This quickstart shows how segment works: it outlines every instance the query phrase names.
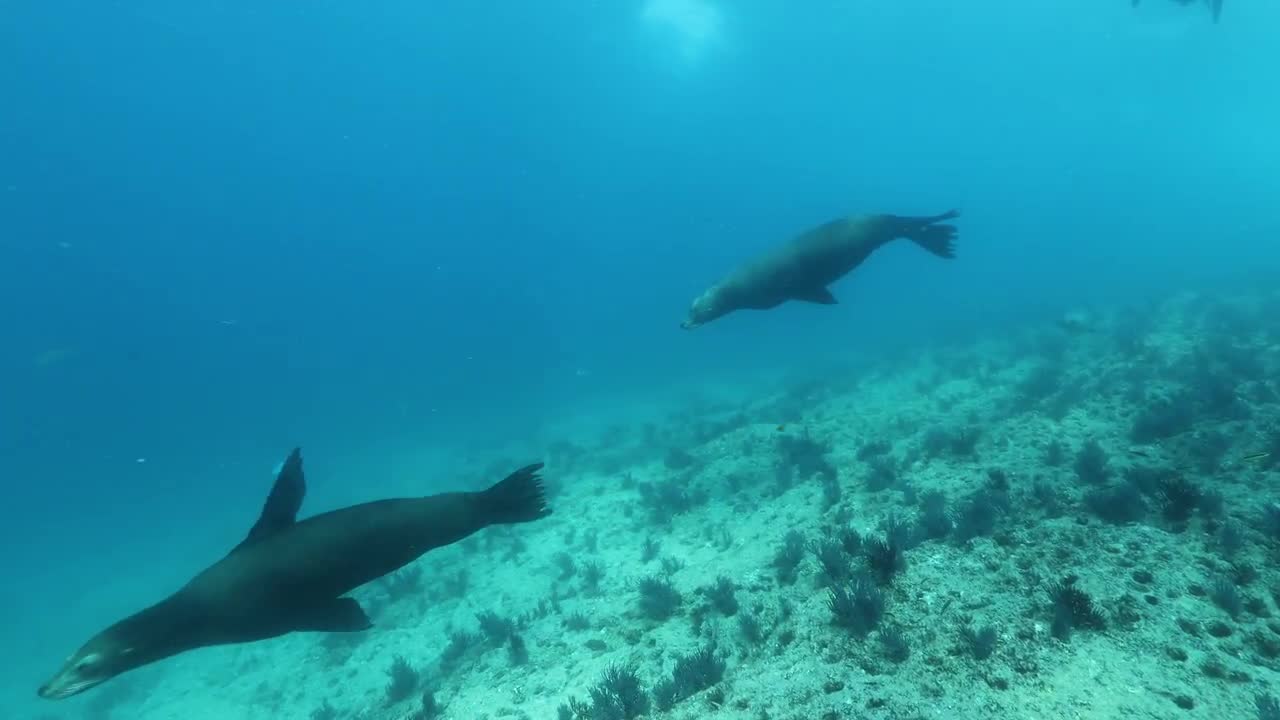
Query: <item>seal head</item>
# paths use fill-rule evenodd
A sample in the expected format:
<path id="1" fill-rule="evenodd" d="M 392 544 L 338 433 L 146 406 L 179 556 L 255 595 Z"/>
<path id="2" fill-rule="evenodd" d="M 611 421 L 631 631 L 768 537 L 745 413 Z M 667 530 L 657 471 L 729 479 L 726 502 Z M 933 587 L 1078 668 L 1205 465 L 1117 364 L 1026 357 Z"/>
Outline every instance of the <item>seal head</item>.
<path id="1" fill-rule="evenodd" d="M 172 596 L 113 624 L 92 637 L 67 659 L 57 673 L 36 691 L 40 697 L 52 700 L 68 698 L 91 689 L 123 673 L 206 643 L 205 630 L 208 626 L 192 609 L 191 604 L 179 597 Z"/>
<path id="2" fill-rule="evenodd" d="M 122 646 L 107 634 L 111 631 L 106 631 L 89 640 L 77 652 L 67 659 L 62 668 L 46 683 L 38 689 L 38 696 L 47 699 L 64 699 L 88 690 L 120 674 L 146 663 L 130 648 Z"/>
<path id="3" fill-rule="evenodd" d="M 709 288 L 696 298 L 692 302 L 685 320 L 681 322 L 681 328 L 688 330 L 695 329 L 724 315 L 734 309 L 726 304 L 720 285 L 716 285 Z"/>

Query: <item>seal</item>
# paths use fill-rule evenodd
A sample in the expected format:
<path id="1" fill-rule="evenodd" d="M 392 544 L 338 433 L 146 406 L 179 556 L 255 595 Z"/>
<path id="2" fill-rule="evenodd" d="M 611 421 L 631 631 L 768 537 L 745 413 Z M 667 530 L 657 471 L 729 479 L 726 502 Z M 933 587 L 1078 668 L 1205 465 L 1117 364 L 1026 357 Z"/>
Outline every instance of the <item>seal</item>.
<path id="1" fill-rule="evenodd" d="M 883 245 L 897 238 L 906 238 L 938 257 L 955 258 L 954 245 L 957 229 L 952 225 L 938 223 L 958 217 L 960 212 L 953 210 L 939 215 L 923 217 L 908 217 L 883 214 L 854 216 L 834 220 L 803 233 L 777 249 L 741 266 L 694 300 L 681 327 L 693 329 L 740 309 L 768 310 L 790 300 L 830 305 L 838 302 L 827 286 L 849 273 Z"/>
<path id="2" fill-rule="evenodd" d="M 542 463 L 526 466 L 484 491 L 447 493 L 417 498 L 387 499 L 348 507 L 295 521 L 305 493 L 301 454 L 296 448 L 281 467 L 258 520 L 242 543 L 166 599 L 112 625 L 89 639 L 37 693 L 45 699 L 60 699 L 79 694 L 125 672 L 199 647 L 258 641 L 298 631 L 352 632 L 369 629 L 372 623 L 356 600 L 343 595 L 358 587 L 402 567 L 432 549 L 454 543 L 490 525 L 530 522 L 550 515 L 539 473 Z"/>

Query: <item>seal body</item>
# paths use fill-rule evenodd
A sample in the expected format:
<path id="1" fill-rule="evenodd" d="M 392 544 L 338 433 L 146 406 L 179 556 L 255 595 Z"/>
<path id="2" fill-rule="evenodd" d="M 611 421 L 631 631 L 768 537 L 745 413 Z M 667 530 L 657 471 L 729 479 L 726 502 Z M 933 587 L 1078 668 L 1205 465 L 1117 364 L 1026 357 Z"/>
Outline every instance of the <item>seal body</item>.
<path id="1" fill-rule="evenodd" d="M 693 301 L 682 327 L 692 329 L 739 309 L 768 310 L 790 300 L 796 300 L 822 304 L 835 304 L 837 300 L 827 287 L 862 263 L 878 248 L 897 238 L 907 238 L 938 257 L 954 258 L 955 227 L 942 222 L 959 216 L 955 210 L 940 215 L 924 217 L 907 217 L 881 214 L 846 217 L 829 222 L 805 232 L 773 251 L 746 263 L 709 288 Z"/>
<path id="2" fill-rule="evenodd" d="M 415 498 L 384 500 L 348 507 L 295 522 L 305 491 L 300 452 L 295 450 L 283 465 L 260 517 L 246 539 L 226 556 L 203 571 L 170 597 L 106 628 L 85 643 L 37 693 L 52 700 L 78 694 L 124 672 L 193 648 L 266 639 L 297 631 L 351 632 L 368 629 L 372 624 L 356 600 L 342 596 L 357 587 L 403 567 L 433 548 L 451 544 L 489 525 L 528 522 L 549 515 L 537 464 L 525 467 L 485 491 L 452 493 Z"/>

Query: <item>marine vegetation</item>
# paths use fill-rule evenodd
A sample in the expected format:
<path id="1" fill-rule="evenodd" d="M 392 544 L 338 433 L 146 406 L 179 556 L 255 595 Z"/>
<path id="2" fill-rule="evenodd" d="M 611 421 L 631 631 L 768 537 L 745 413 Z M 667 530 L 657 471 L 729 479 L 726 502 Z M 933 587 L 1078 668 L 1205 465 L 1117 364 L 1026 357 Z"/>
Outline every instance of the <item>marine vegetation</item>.
<path id="1" fill-rule="evenodd" d="M 852 559 L 847 553 L 843 544 L 835 539 L 828 538 L 813 542 L 812 551 L 818 562 L 824 582 L 829 585 L 837 584 L 846 580 L 852 573 Z"/>
<path id="2" fill-rule="evenodd" d="M 637 585 L 637 590 L 639 597 L 639 607 L 643 615 L 650 619 L 660 621 L 668 619 L 678 611 L 684 599 L 681 594 L 667 577 L 659 575 L 653 575 L 641 579 Z"/>
<path id="3" fill-rule="evenodd" d="M 676 661 L 669 678 L 660 681 L 654 688 L 654 701 L 658 709 L 665 711 L 720 682 L 727 667 L 726 662 L 717 654 L 715 646 L 705 646 L 692 654 L 679 656 Z"/>
<path id="4" fill-rule="evenodd" d="M 385 690 L 386 699 L 389 704 L 397 704 L 409 698 L 418 689 L 420 681 L 419 672 L 411 666 L 405 658 L 397 655 L 388 669 L 387 673 L 389 680 Z"/>
<path id="5" fill-rule="evenodd" d="M 583 701 L 571 698 L 559 708 L 558 715 L 561 720 L 633 720 L 646 714 L 650 707 L 649 695 L 644 691 L 635 668 L 629 665 L 616 665 L 607 669 L 599 681 L 589 689 L 589 700 Z"/>
<path id="6" fill-rule="evenodd" d="M 864 637 L 877 627 L 885 613 L 885 599 L 883 594 L 872 580 L 865 576 L 860 575 L 844 585 L 832 587 L 828 591 L 827 603 L 832 615 L 832 623 L 859 637 Z"/>
<path id="7" fill-rule="evenodd" d="M 877 633 L 886 659 L 896 664 L 902 663 L 908 660 L 911 654 L 910 646 L 901 628 L 895 625 L 889 625 L 880 629 Z"/>
<path id="8" fill-rule="evenodd" d="M 435 693 L 429 690 L 422 693 L 419 707 L 413 714 L 409 716 L 408 720 L 435 720 L 443 715 L 445 708 L 436 698 Z"/>
<path id="9" fill-rule="evenodd" d="M 998 636 L 994 628 L 989 626 L 979 627 L 966 623 L 961 627 L 960 634 L 963 647 L 972 657 L 978 660 L 985 660 L 991 656 L 997 644 Z"/>
<path id="10" fill-rule="evenodd" d="M 737 587 L 731 579 L 721 575 L 714 585 L 706 589 L 705 593 L 711 605 L 716 611 L 725 616 L 732 616 L 738 613 L 739 605 L 736 596 Z"/>
<path id="11" fill-rule="evenodd" d="M 803 535 L 795 530 L 791 530 L 783 537 L 783 542 L 773 558 L 773 566 L 777 574 L 778 581 L 784 584 L 790 584 L 796 581 L 799 564 L 804 559 L 805 541 Z M 1277 524 L 1277 539 L 1280 539 L 1280 525 Z M 1280 523 L 1280 510 L 1278 511 L 1276 520 Z"/>
<path id="12" fill-rule="evenodd" d="M 1064 641 L 1069 640 L 1075 629 L 1104 630 L 1107 624 L 1105 618 L 1096 606 L 1092 598 L 1076 584 L 1078 579 L 1075 575 L 1069 575 L 1061 581 L 1050 585 L 1048 592 L 1052 605 L 1052 620 L 1051 631 L 1054 637 Z"/>

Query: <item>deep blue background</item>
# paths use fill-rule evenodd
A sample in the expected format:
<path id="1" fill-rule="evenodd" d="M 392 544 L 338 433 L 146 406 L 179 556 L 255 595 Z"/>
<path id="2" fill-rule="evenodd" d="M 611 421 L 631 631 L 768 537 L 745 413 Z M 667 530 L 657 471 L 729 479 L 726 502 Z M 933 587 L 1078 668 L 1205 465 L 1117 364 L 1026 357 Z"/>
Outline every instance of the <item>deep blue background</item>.
<path id="1" fill-rule="evenodd" d="M 1262 0 L 1232 0 L 1220 27 L 1200 8 L 1150 0 L 1136 13 L 1123 1 L 1001 3 L 1003 10 L 949 0 L 902 2 L 382 2 L 185 3 L 24 0 L 0 4 L 0 474 L 4 492 L 1 559 L 30 590 L 4 598 L 29 634 L 0 640 L 31 650 L 30 686 L 84 633 L 106 618 L 197 569 L 248 527 L 275 462 L 295 442 L 308 447 L 314 484 L 376 494 L 377 477 L 332 477 L 337 457 L 372 456 L 427 444 L 478 449 L 530 437 L 607 399 L 768 368 L 809 368 L 834 355 L 985 332 L 1080 304 L 1138 299 L 1174 288 L 1211 286 L 1277 268 L 1275 198 L 1280 190 L 1279 9 Z M 944 264 L 909 246 L 892 246 L 834 290 L 843 304 L 733 316 L 689 335 L 677 329 L 690 299 L 744 256 L 845 212 L 932 213 L 962 207 L 960 260 Z M 156 558 L 140 549 L 178 532 L 197 535 L 196 552 L 175 537 Z M 57 588 L 73 586 L 87 607 L 74 618 Z M 688 21 L 711 18 L 703 36 Z"/>

